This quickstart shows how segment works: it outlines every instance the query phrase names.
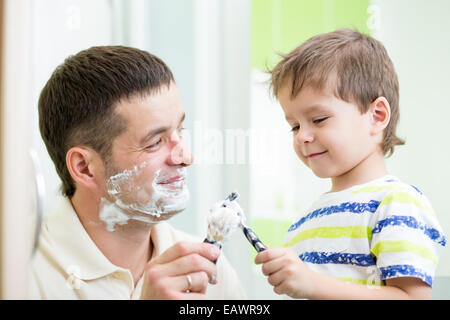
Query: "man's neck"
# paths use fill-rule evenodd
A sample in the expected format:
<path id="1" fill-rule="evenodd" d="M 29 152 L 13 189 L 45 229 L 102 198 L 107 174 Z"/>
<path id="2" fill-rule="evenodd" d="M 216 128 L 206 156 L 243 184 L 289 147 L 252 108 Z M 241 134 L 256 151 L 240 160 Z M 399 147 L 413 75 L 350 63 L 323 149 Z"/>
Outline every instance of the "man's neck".
<path id="1" fill-rule="evenodd" d="M 72 205 L 84 228 L 97 247 L 110 262 L 117 266 L 127 269 L 132 273 L 135 285 L 142 275 L 146 264 L 150 259 L 152 252 L 152 246 L 150 238 L 152 225 L 130 219 L 126 225 L 116 225 L 113 232 L 106 230 L 106 224 L 99 219 L 100 205 L 100 197 L 91 194 L 87 194 L 87 191 L 79 188 L 74 195 L 71 200 Z"/>

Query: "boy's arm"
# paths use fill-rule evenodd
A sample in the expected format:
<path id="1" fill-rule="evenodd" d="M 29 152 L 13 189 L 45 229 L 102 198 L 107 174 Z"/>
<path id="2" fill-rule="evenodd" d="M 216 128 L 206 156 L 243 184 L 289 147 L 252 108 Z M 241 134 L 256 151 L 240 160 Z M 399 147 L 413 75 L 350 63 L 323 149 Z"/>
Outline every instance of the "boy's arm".
<path id="1" fill-rule="evenodd" d="M 271 248 L 258 254 L 255 259 L 255 264 L 263 264 L 262 271 L 268 278 L 269 283 L 274 286 L 274 291 L 279 294 L 286 294 L 294 298 L 323 299 L 431 299 L 431 289 L 427 284 L 416 278 L 408 277 L 398 278 L 386 280 L 386 286 L 371 286 L 351 283 L 312 271 L 304 264 L 292 250 L 288 249 Z"/>
<path id="2" fill-rule="evenodd" d="M 420 279 L 411 277 L 403 277 L 386 280 L 386 286 L 371 286 L 351 283 L 325 275 L 314 273 L 314 288 L 309 299 L 360 299 L 364 300 L 377 299 L 389 300 L 400 299 L 404 300 L 409 299 L 431 299 L 431 288 Z"/>

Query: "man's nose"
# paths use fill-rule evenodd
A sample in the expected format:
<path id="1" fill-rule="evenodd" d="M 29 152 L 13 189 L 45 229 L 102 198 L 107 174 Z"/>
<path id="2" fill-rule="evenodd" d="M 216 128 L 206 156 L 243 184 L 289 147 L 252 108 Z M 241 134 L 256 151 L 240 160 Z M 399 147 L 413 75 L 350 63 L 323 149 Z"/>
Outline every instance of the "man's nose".
<path id="1" fill-rule="evenodd" d="M 170 153 L 167 160 L 169 165 L 175 166 L 176 165 L 188 166 L 192 164 L 193 160 L 193 156 L 185 140 L 181 134 L 176 130 L 172 134 L 170 138 L 171 144 L 171 148 Z"/>

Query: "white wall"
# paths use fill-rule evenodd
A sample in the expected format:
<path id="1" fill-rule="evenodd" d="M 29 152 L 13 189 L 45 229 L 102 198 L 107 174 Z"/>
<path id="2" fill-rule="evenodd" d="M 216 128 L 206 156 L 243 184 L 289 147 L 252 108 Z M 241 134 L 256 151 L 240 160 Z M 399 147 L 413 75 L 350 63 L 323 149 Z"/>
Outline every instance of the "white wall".
<path id="1" fill-rule="evenodd" d="M 0 292 L 2 299 L 23 299 L 26 295 L 26 285 L 27 263 L 30 256 L 30 243 L 31 237 L 28 223 L 33 213 L 31 200 L 33 181 L 30 171 L 30 165 L 28 155 L 30 132 L 28 124 L 28 111 L 29 97 L 26 93 L 29 89 L 30 80 L 28 76 L 28 70 L 30 66 L 30 31 L 29 26 L 30 12 L 28 7 L 29 1 L 24 0 L 14 1 L 5 1 L 4 42 L 3 81 L 3 118 L 1 127 L 3 131 L 1 135 L 3 149 L 1 154 L 3 167 L 1 176 L 3 189 L 1 214 L 2 224 L 0 244 L 2 278 Z M 31 201 L 23 201 L 24 197 Z"/>
<path id="2" fill-rule="evenodd" d="M 44 212 L 49 213 L 56 207 L 61 196 L 59 188 L 61 183 L 39 133 L 37 104 L 40 92 L 56 67 L 63 62 L 65 58 L 91 46 L 111 44 L 114 40 L 113 35 L 114 29 L 120 36 L 120 25 L 116 23 L 113 31 L 112 22 L 113 14 L 116 5 L 112 1 L 104 0 L 91 1 L 87 0 L 42 0 L 29 2 L 30 20 L 29 26 L 31 34 L 30 55 L 30 66 L 28 73 L 30 84 L 30 92 L 28 96 L 29 118 L 32 135 L 32 146 L 37 152 L 43 169 L 46 186 L 46 195 L 44 205 Z"/>
<path id="3" fill-rule="evenodd" d="M 377 5 L 379 9 L 379 28 L 374 35 L 384 43 L 398 73 L 400 86 L 400 113 L 399 136 L 406 139 L 406 144 L 397 148 L 392 158 L 388 160 L 388 166 L 391 172 L 405 181 L 414 185 L 424 192 L 430 200 L 447 237 L 450 237 L 450 171 L 448 167 L 450 163 L 449 133 L 450 103 L 448 93 L 450 86 L 450 21 L 448 17 L 450 10 L 450 1 L 444 0 L 423 1 L 419 0 L 373 0 L 372 4 Z M 450 276 L 450 251 L 448 243 L 446 248 L 442 250 L 436 276 Z"/>
<path id="4" fill-rule="evenodd" d="M 60 181 L 39 134 L 37 103 L 40 92 L 53 71 L 67 56 L 93 45 L 109 44 L 112 40 L 112 13 L 117 10 L 115 1 L 101 0 L 94 1 L 84 0 L 42 0 L 38 1 L 24 0 L 6 0 L 5 5 L 5 25 L 4 100 L 3 138 L 4 154 L 3 181 L 4 189 L 2 215 L 1 241 L 3 252 L 2 276 L 3 280 L 2 298 L 22 299 L 26 297 L 26 276 L 30 252 L 33 246 L 33 222 L 35 222 L 37 205 L 34 174 L 29 154 L 30 148 L 35 150 L 44 175 L 46 194 L 43 203 L 44 212 L 49 212 L 58 204 L 60 194 L 59 189 Z"/>

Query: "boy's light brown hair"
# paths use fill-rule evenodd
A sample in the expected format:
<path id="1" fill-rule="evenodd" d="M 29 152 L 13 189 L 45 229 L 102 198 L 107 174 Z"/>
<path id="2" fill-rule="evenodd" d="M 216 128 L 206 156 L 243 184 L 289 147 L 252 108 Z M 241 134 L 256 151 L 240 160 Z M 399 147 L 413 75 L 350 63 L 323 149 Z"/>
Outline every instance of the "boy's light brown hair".
<path id="1" fill-rule="evenodd" d="M 391 117 L 388 125 L 385 129 L 382 150 L 387 157 L 391 156 L 396 145 L 402 145 L 406 142 L 396 136 L 396 129 L 399 119 L 399 83 L 393 64 L 381 42 L 360 32 L 347 29 L 341 29 L 336 31 L 317 35 L 311 38 L 289 53 L 282 56 L 282 60 L 270 71 L 271 77 L 271 89 L 276 98 L 280 88 L 285 85 L 290 85 L 292 89 L 290 97 L 294 98 L 304 86 L 310 86 L 320 90 L 329 84 L 331 78 L 336 77 L 335 90 L 335 96 L 347 102 L 356 103 L 362 115 L 367 112 L 370 104 L 379 97 L 383 96 L 388 100 L 391 111 Z"/>

